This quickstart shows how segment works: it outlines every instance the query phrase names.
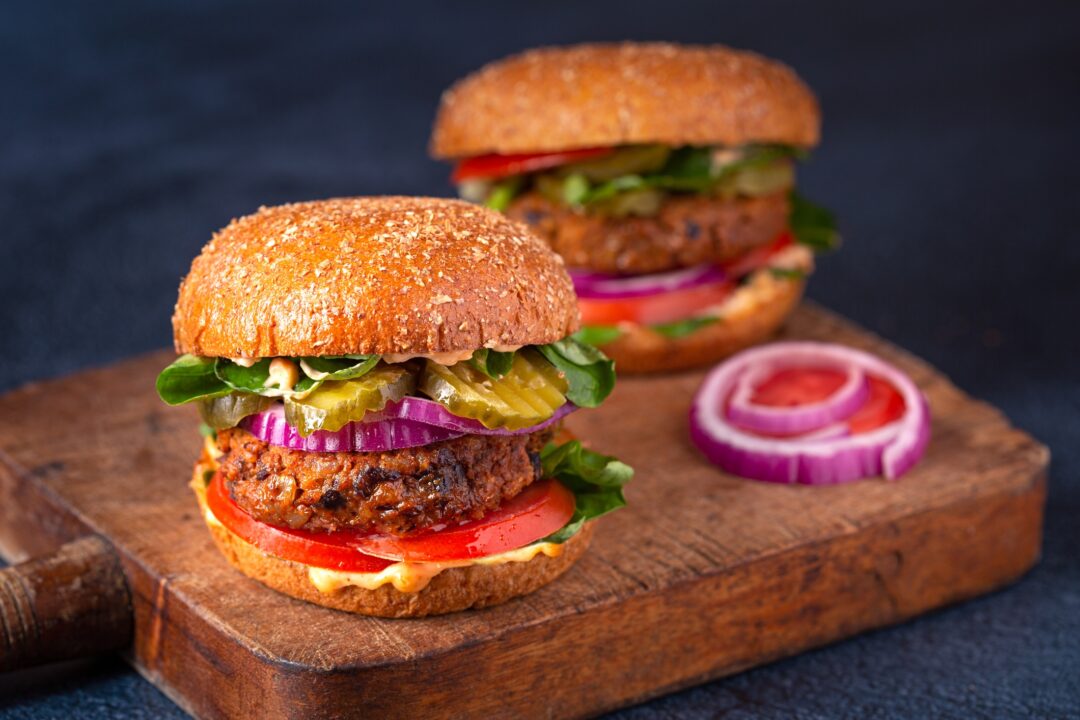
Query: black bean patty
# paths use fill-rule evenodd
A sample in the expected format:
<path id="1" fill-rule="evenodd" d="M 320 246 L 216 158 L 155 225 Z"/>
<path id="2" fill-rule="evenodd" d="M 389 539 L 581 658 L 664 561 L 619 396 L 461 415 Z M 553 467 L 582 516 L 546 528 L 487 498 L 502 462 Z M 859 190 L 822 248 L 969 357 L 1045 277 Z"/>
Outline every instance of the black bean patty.
<path id="1" fill-rule="evenodd" d="M 227 490 L 240 507 L 259 520 L 277 526 L 329 532 L 348 528 L 403 535 L 413 534 L 436 526 L 478 519 L 541 477 L 539 452 L 552 435 L 552 430 L 511 437 L 470 435 L 430 445 L 378 453 L 320 453 L 295 450 L 269 445 L 243 430 L 233 429 L 218 433 L 218 444 L 225 454 L 218 459 Z"/>
<path id="2" fill-rule="evenodd" d="M 673 195 L 665 198 L 658 213 L 651 217 L 610 217 L 582 212 L 553 203 L 535 190 L 515 199 L 506 211 L 509 216 L 530 225 L 572 267 L 602 272 L 637 274 L 669 271 L 704 263 L 718 263 L 730 260 L 775 240 L 788 226 L 789 203 L 786 192 L 755 198 L 725 198 L 696 195 Z"/>

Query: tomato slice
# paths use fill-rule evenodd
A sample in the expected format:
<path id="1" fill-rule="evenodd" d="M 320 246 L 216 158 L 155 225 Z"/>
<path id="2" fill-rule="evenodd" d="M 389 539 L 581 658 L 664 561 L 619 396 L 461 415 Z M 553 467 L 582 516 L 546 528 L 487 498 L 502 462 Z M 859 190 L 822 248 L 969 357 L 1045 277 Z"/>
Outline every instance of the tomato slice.
<path id="1" fill-rule="evenodd" d="M 625 322 L 647 325 L 661 324 L 681 320 L 697 314 L 706 308 L 723 302 L 734 290 L 738 278 L 767 264 L 770 258 L 792 244 L 794 238 L 786 230 L 771 243 L 751 251 L 737 259 L 722 266 L 729 279 L 685 289 L 659 293 L 655 295 L 614 299 L 578 298 L 582 325 L 614 325 Z"/>
<path id="2" fill-rule="evenodd" d="M 217 473 L 207 489 L 207 504 L 214 515 L 226 528 L 268 554 L 312 566 L 350 572 L 379 572 L 397 561 L 432 562 L 474 559 L 523 547 L 566 526 L 576 507 L 574 495 L 557 481 L 548 479 L 532 484 L 522 492 L 479 520 L 411 537 L 400 537 L 345 530 L 332 533 L 320 533 L 273 526 L 251 517 L 229 497 L 222 475 Z"/>
<path id="3" fill-rule="evenodd" d="M 527 154 L 488 154 L 465 159 L 457 164 L 450 179 L 456 184 L 471 179 L 495 179 L 547 169 L 612 153 L 615 148 L 605 147 Z"/>
<path id="4" fill-rule="evenodd" d="M 415 536 L 371 535 L 358 539 L 357 547 L 372 555 L 421 562 L 432 562 L 474 559 L 519 548 L 541 539 L 564 527 L 569 521 L 575 511 L 575 496 L 557 480 L 547 479 L 533 484 L 480 520 Z"/>
<path id="5" fill-rule="evenodd" d="M 691 316 L 710 306 L 720 303 L 730 295 L 734 288 L 734 282 L 723 280 L 719 282 L 645 296 L 614 299 L 578 298 L 578 302 L 583 325 L 612 325 L 622 322 L 630 322 L 646 325 L 659 324 L 680 320 Z"/>
<path id="6" fill-rule="evenodd" d="M 886 381 L 873 375 L 868 375 L 870 394 L 868 400 L 863 406 L 847 419 L 848 426 L 853 434 L 860 434 L 876 429 L 899 419 L 904 415 L 906 407 L 903 397 L 898 390 Z"/>
<path id="7" fill-rule="evenodd" d="M 755 388 L 751 400 L 754 404 L 777 407 L 792 407 L 824 401 L 841 387 L 846 379 L 844 373 L 836 370 L 821 368 L 789 368 L 778 371 Z M 901 418 L 905 410 L 905 403 L 901 394 L 885 380 L 873 375 L 868 375 L 869 397 L 862 407 L 845 420 L 853 435 L 869 432 Z"/>
<path id="8" fill-rule="evenodd" d="M 731 278 L 737 278 L 747 274 L 767 264 L 771 257 L 794 243 L 794 239 L 790 231 L 784 231 L 772 242 L 754 249 L 739 257 L 726 263 L 721 266 Z"/>
<path id="9" fill-rule="evenodd" d="M 820 368 L 792 368 L 781 370 L 754 388 L 751 400 L 752 404 L 775 407 L 793 407 L 825 401 L 844 384 L 846 377 L 844 373 L 836 370 Z"/>

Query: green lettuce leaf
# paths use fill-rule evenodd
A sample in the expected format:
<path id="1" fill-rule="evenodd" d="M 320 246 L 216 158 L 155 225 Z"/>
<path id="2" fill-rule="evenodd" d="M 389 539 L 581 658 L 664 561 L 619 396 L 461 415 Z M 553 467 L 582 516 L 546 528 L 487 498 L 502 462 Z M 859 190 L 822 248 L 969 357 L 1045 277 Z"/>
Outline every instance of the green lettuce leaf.
<path id="1" fill-rule="evenodd" d="M 160 373 L 156 381 L 156 390 L 163 401 L 170 405 L 178 405 L 198 399 L 219 397 L 230 393 L 230 387 L 216 376 L 214 359 L 185 354 L 178 358 Z"/>
<path id="2" fill-rule="evenodd" d="M 806 277 L 806 273 L 804 270 L 797 268 L 791 268 L 771 267 L 767 269 L 773 276 L 779 279 L 802 279 Z"/>
<path id="3" fill-rule="evenodd" d="M 593 326 L 584 326 L 571 336 L 580 342 L 595 346 L 600 346 L 614 341 L 624 333 L 617 326 L 603 325 L 597 325 Z"/>
<path id="4" fill-rule="evenodd" d="M 215 372 L 220 381 L 224 383 L 233 390 L 255 394 L 260 394 L 266 389 L 265 384 L 269 377 L 270 358 L 264 358 L 247 367 L 237 364 L 226 358 L 217 358 L 215 364 Z"/>
<path id="5" fill-rule="evenodd" d="M 805 154 L 793 147 L 781 145 L 757 145 L 746 148 L 740 158 L 719 168 L 714 167 L 712 147 L 682 147 L 674 150 L 663 167 L 654 173 L 624 175 L 589 188 L 587 180 L 583 187 L 579 180 L 573 192 L 567 190 L 570 178 L 565 181 L 563 197 L 569 205 L 581 206 L 607 200 L 621 193 L 648 188 L 655 188 L 669 191 L 698 193 L 710 191 L 718 183 L 743 170 L 767 165 L 789 158 L 800 158 Z"/>
<path id="6" fill-rule="evenodd" d="M 491 189 L 484 202 L 487 207 L 501 212 L 505 211 L 514 198 L 518 195 L 523 186 L 524 176 L 516 176 L 495 184 Z"/>
<path id="7" fill-rule="evenodd" d="M 719 318 L 715 316 L 698 316 L 668 323 L 658 324 L 650 326 L 652 330 L 666 337 L 673 339 L 681 338 L 691 334 L 701 328 L 718 322 Z"/>
<path id="8" fill-rule="evenodd" d="M 381 355 L 346 355 L 342 356 L 308 357 L 301 358 L 304 364 L 313 371 L 313 375 L 309 374 L 310 379 L 321 381 L 330 380 L 347 380 L 359 378 L 366 374 L 376 366 L 381 359 Z M 303 371 L 307 374 L 307 369 Z"/>
<path id="9" fill-rule="evenodd" d="M 586 344 L 571 336 L 553 343 L 535 348 L 564 375 L 569 385 L 567 396 L 569 400 L 580 407 L 596 407 L 611 393 L 615 383 L 614 363 L 592 345 Z"/>
<path id="10" fill-rule="evenodd" d="M 816 252 L 824 252 L 834 250 L 839 246 L 841 238 L 837 230 L 836 221 L 832 212 L 807 200 L 793 190 L 790 196 L 790 206 L 789 225 L 798 242 L 811 248 Z"/>
<path id="11" fill-rule="evenodd" d="M 471 359 L 471 364 L 487 376 L 496 379 L 503 377 L 511 370 L 515 352 L 500 352 L 484 348 L 474 352 Z"/>
<path id="12" fill-rule="evenodd" d="M 578 532 L 585 522 L 622 507 L 626 504 L 622 488 L 633 477 L 633 469 L 615 458 L 585 449 L 577 440 L 560 445 L 548 444 L 541 452 L 541 461 L 545 477 L 556 478 L 575 494 L 575 512 L 566 526 L 543 540 L 561 544 Z"/>

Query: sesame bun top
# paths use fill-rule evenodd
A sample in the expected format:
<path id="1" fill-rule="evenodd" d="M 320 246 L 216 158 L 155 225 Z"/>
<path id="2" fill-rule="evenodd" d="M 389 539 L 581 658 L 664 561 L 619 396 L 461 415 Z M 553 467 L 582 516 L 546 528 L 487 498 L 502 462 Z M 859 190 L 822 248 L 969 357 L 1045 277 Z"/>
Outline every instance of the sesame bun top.
<path id="1" fill-rule="evenodd" d="M 181 284 L 173 321 L 176 350 L 203 356 L 252 357 L 401 353 L 426 354 L 554 342 L 578 329 L 578 313 L 572 284 L 561 260 L 522 225 L 488 209 L 455 200 L 401 197 L 337 198 L 271 207 L 231 222 L 208 242 Z"/>
<path id="2" fill-rule="evenodd" d="M 491 153 L 532 153 L 590 147 L 651 143 L 674 145 L 741 145 L 749 143 L 775 143 L 806 147 L 818 144 L 821 116 L 813 93 L 788 66 L 756 54 L 720 46 L 685 46 L 661 43 L 622 43 L 540 48 L 499 60 L 464 78 L 443 94 L 429 149 L 436 158 L 458 158 Z"/>

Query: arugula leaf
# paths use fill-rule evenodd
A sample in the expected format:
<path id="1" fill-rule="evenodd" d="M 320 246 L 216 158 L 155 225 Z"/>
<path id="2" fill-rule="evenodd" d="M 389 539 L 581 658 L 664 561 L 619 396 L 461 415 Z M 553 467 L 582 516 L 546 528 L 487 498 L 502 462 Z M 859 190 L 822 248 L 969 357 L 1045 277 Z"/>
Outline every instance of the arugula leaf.
<path id="1" fill-rule="evenodd" d="M 633 469 L 612 457 L 599 454 L 584 448 L 577 440 L 558 445 L 550 443 L 541 451 L 540 457 L 545 477 L 556 478 L 575 494 L 575 511 L 567 525 L 543 540 L 548 542 L 563 543 L 579 531 L 586 521 L 598 517 L 626 505 L 622 488 L 633 476 Z"/>
<path id="2" fill-rule="evenodd" d="M 836 221 L 832 212 L 807 200 L 793 190 L 790 195 L 790 206 L 789 225 L 798 242 L 809 247 L 818 253 L 837 249 L 841 239 L 836 227 Z"/>
<path id="3" fill-rule="evenodd" d="M 655 172 L 641 175 L 633 174 L 618 177 L 590 188 L 587 181 L 570 191 L 567 186 L 573 175 L 566 179 L 563 192 L 564 199 L 569 205 L 581 206 L 609 199 L 621 193 L 647 188 L 696 193 L 708 192 L 718 183 L 743 170 L 764 166 L 789 158 L 801 158 L 805 153 L 793 147 L 781 145 L 754 145 L 744 149 L 740 158 L 719 168 L 714 165 L 712 148 L 685 146 L 673 150 L 664 166 Z"/>
<path id="4" fill-rule="evenodd" d="M 588 179 L 582 174 L 572 174 L 565 178 L 563 182 L 562 191 L 563 199 L 566 204 L 572 206 L 578 206 L 590 199 L 590 184 Z"/>
<path id="5" fill-rule="evenodd" d="M 265 389 L 265 385 L 269 377 L 270 358 L 264 358 L 247 367 L 237 364 L 226 358 L 217 358 L 215 365 L 215 372 L 220 381 L 224 383 L 233 390 L 256 394 L 262 393 Z"/>
<path id="6" fill-rule="evenodd" d="M 505 211 L 514 198 L 518 195 L 523 186 L 524 176 L 517 176 L 498 183 L 493 186 L 483 204 L 487 207 L 501 212 Z"/>
<path id="7" fill-rule="evenodd" d="M 376 366 L 381 359 L 381 355 L 347 355 L 343 356 L 305 357 L 299 359 L 303 362 L 300 369 L 313 380 L 346 380 L 358 378 L 366 374 Z M 308 369 L 312 370 L 309 374 Z"/>
<path id="8" fill-rule="evenodd" d="M 806 277 L 806 273 L 802 270 L 797 268 L 791 268 L 771 267 L 767 269 L 773 276 L 779 279 L 802 279 Z"/>
<path id="9" fill-rule="evenodd" d="M 697 316 L 669 323 L 654 325 L 650 326 L 652 330 L 666 337 L 673 339 L 681 338 L 691 334 L 701 328 L 710 325 L 719 321 L 719 318 L 715 316 Z"/>
<path id="10" fill-rule="evenodd" d="M 185 354 L 180 357 L 160 373 L 156 381 L 156 390 L 163 401 L 170 405 L 177 405 L 201 398 L 219 397 L 229 393 L 230 388 L 216 376 L 214 359 Z"/>
<path id="11" fill-rule="evenodd" d="M 633 174 L 619 177 L 596 186 L 583 195 L 577 204 L 581 205 L 594 203 L 609 199 L 619 194 L 647 187 L 649 183 L 640 175 Z"/>
<path id="12" fill-rule="evenodd" d="M 624 333 L 617 326 L 602 325 L 595 325 L 591 326 L 584 326 L 571 336 L 579 342 L 595 346 L 603 345 L 614 341 Z"/>
<path id="13" fill-rule="evenodd" d="M 550 344 L 535 348 L 565 376 L 569 386 L 567 398 L 580 407 L 597 407 L 610 393 L 615 383 L 614 363 L 593 346 L 579 341 L 572 336 Z"/>
<path id="14" fill-rule="evenodd" d="M 471 358 L 471 364 L 477 369 L 489 377 L 495 379 L 501 378 L 511 370 L 515 352 L 500 352 L 485 348 L 474 352 Z"/>

